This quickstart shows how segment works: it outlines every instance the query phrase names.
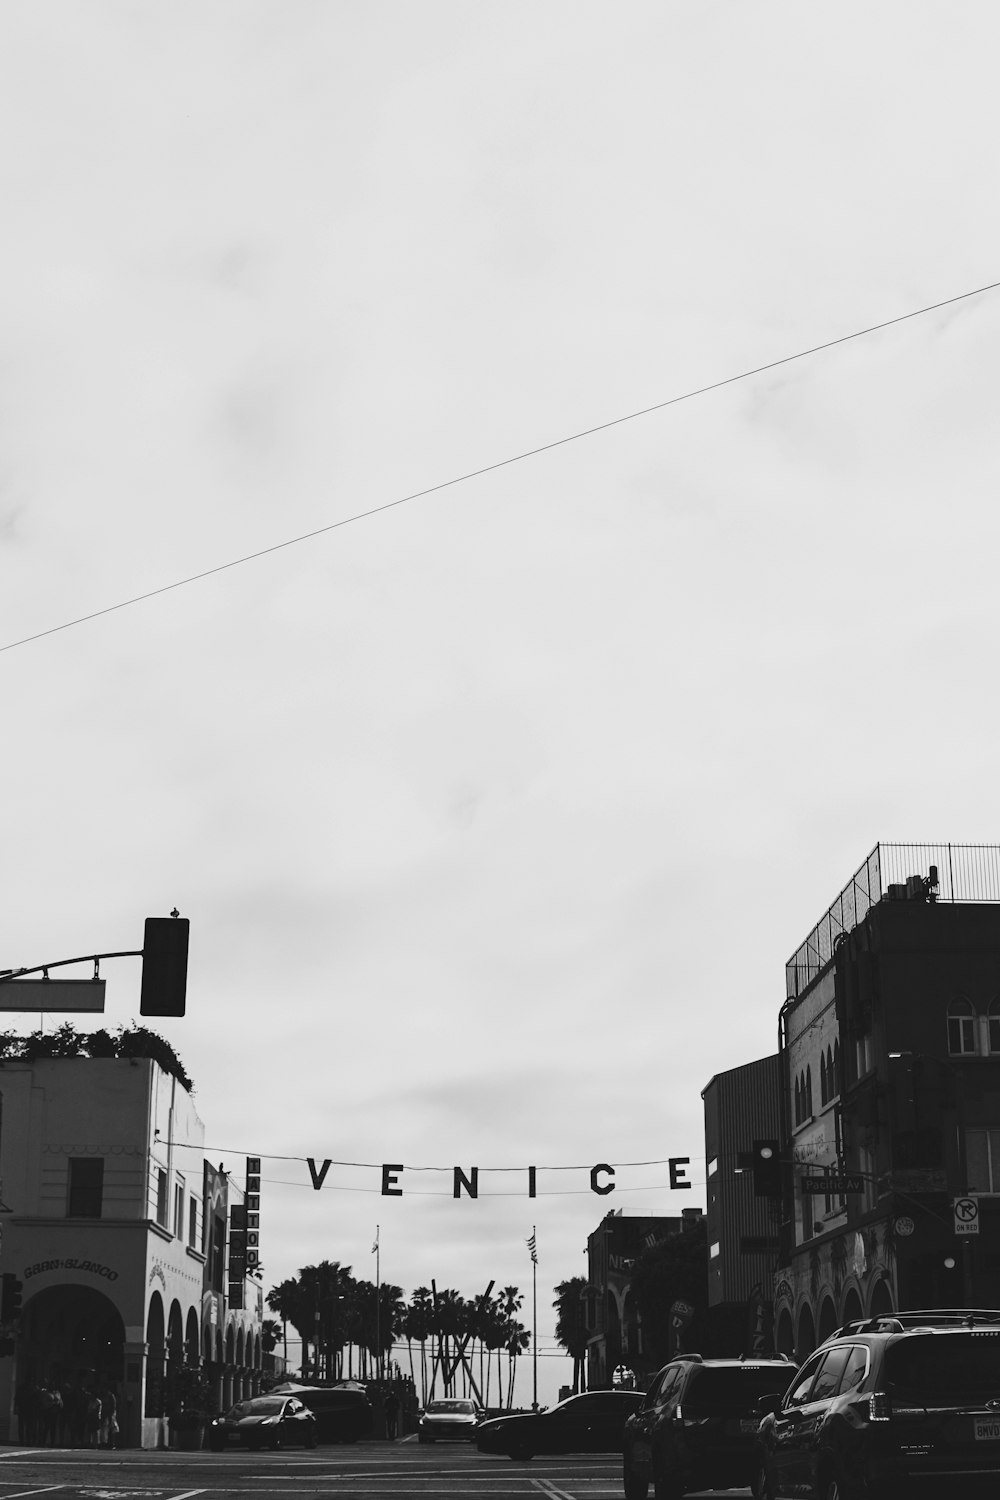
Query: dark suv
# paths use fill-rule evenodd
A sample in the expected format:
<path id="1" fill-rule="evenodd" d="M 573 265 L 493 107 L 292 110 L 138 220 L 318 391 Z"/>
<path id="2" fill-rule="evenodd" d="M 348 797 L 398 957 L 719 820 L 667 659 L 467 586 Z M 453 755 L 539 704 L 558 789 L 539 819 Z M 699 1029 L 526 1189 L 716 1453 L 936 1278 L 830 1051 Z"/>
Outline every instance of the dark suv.
<path id="1" fill-rule="evenodd" d="M 750 1485 L 755 1467 L 760 1398 L 782 1395 L 794 1374 L 794 1366 L 783 1357 L 707 1358 L 694 1354 L 676 1357 L 657 1374 L 639 1409 L 625 1424 L 623 1468 L 626 1500 L 646 1500 L 651 1484 L 656 1500 L 673 1500 L 689 1491 Z"/>
<path id="2" fill-rule="evenodd" d="M 782 1496 L 811 1496 L 826 1500 L 867 1497 L 877 1500 L 936 1492 L 949 1496 L 979 1485 L 995 1495 L 1000 1487 L 1000 1310 L 912 1311 L 855 1322 L 837 1331 L 803 1364 L 780 1403 L 761 1421 L 754 1493 L 761 1500 Z"/>

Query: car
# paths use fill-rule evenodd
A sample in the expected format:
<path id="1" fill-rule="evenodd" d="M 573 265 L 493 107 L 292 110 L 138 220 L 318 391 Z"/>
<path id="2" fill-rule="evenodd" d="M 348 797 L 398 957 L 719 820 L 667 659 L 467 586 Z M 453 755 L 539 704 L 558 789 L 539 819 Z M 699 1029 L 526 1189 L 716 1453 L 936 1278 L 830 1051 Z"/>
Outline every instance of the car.
<path id="1" fill-rule="evenodd" d="M 273 1390 L 272 1394 L 285 1393 L 295 1395 L 316 1417 L 318 1441 L 322 1443 L 354 1443 L 373 1432 L 373 1410 L 364 1387 L 356 1382 L 345 1382 L 330 1386 L 307 1386 L 287 1382 Z"/>
<path id="2" fill-rule="evenodd" d="M 483 1414 L 472 1400 L 461 1398 L 444 1398 L 428 1401 L 418 1420 L 418 1441 L 425 1444 L 441 1439 L 452 1439 L 471 1440 Z"/>
<path id="3" fill-rule="evenodd" d="M 651 1488 L 657 1500 L 675 1500 L 687 1491 L 749 1486 L 757 1466 L 755 1439 L 760 1419 L 757 1406 L 762 1397 L 783 1395 L 795 1372 L 795 1364 L 783 1357 L 704 1358 L 698 1354 L 684 1354 L 670 1361 L 656 1374 L 637 1411 L 626 1422 L 623 1443 L 623 1475 L 626 1500 L 645 1500 Z"/>
<path id="4" fill-rule="evenodd" d="M 476 1429 L 474 1437 L 479 1452 L 506 1454 L 514 1459 L 528 1459 L 540 1453 L 601 1452 L 620 1452 L 625 1421 L 641 1402 L 641 1392 L 616 1390 L 597 1390 L 568 1397 L 550 1409 L 535 1412 L 513 1414 L 483 1421 Z"/>
<path id="5" fill-rule="evenodd" d="M 277 1450 L 287 1443 L 300 1443 L 309 1449 L 317 1445 L 317 1419 L 299 1399 L 290 1396 L 266 1395 L 238 1402 L 224 1414 L 214 1419 L 209 1429 L 208 1440 L 210 1449 L 217 1452 L 235 1443 L 254 1450 L 266 1446 Z"/>
<path id="6" fill-rule="evenodd" d="M 968 1493 L 975 1484 L 993 1496 L 1000 1491 L 1000 1310 L 913 1310 L 853 1322 L 836 1331 L 803 1363 L 785 1395 L 762 1420 L 758 1435 L 758 1466 L 752 1486 L 759 1500 L 795 1495 L 830 1500 L 859 1496 L 888 1500 L 895 1496 Z"/>

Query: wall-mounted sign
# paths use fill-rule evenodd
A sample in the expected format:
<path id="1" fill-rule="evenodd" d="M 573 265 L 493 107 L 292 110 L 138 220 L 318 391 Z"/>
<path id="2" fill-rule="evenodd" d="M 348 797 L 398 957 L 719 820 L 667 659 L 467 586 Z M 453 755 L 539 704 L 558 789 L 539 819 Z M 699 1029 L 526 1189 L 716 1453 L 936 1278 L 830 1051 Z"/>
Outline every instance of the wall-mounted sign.
<path id="1" fill-rule="evenodd" d="M 862 1195 L 865 1191 L 865 1179 L 863 1174 L 840 1174 L 836 1175 L 802 1177 L 800 1181 L 801 1192 L 806 1195 Z"/>
<path id="2" fill-rule="evenodd" d="M 953 1199 L 954 1227 L 955 1235 L 978 1235 L 980 1231 L 979 1224 L 979 1205 L 978 1196 L 966 1196 Z"/>

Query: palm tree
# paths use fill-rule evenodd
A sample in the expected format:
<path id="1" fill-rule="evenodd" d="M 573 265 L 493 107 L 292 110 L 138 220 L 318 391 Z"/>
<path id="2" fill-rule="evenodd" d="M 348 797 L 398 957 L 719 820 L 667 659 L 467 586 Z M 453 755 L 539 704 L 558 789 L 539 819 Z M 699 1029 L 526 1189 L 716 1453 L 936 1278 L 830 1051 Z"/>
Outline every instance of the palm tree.
<path id="1" fill-rule="evenodd" d="M 415 1390 L 417 1384 L 413 1370 L 412 1340 L 419 1342 L 421 1352 L 421 1404 L 425 1406 L 427 1398 L 427 1371 L 426 1344 L 432 1330 L 433 1301 L 429 1288 L 422 1286 L 414 1290 L 405 1314 L 405 1332 L 410 1348 L 410 1364 Z"/>
<path id="2" fill-rule="evenodd" d="M 588 1332 L 584 1316 L 583 1299 L 588 1284 L 583 1276 L 576 1276 L 555 1286 L 556 1296 L 553 1305 L 557 1312 L 555 1336 L 557 1341 L 573 1359 L 573 1393 L 586 1390 L 586 1363 Z"/>
<path id="3" fill-rule="evenodd" d="M 523 1303 L 523 1298 L 517 1286 L 507 1286 L 502 1289 L 499 1299 L 499 1310 L 504 1329 L 503 1345 L 507 1350 L 509 1359 L 507 1407 L 511 1406 L 514 1377 L 514 1367 L 513 1362 L 518 1352 L 510 1347 L 516 1341 L 515 1332 L 520 1327 L 515 1318 Z"/>

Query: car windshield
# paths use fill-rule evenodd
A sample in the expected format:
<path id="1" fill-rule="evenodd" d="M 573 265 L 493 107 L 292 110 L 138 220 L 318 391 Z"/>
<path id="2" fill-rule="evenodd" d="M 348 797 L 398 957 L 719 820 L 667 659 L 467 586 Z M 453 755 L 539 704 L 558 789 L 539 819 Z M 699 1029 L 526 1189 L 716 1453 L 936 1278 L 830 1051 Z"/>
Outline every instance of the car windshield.
<path id="1" fill-rule="evenodd" d="M 748 1365 L 700 1369 L 693 1373 L 688 1390 L 683 1397 L 684 1409 L 714 1411 L 730 1409 L 751 1412 L 760 1397 L 769 1394 L 784 1394 L 795 1372 L 792 1366 L 773 1368 Z"/>
<path id="2" fill-rule="evenodd" d="M 891 1345 L 886 1353 L 885 1378 L 887 1385 L 902 1393 L 917 1395 L 925 1402 L 929 1395 L 952 1396 L 985 1392 L 1000 1397 L 1000 1332 L 965 1332 L 940 1335 L 931 1334 L 905 1337 Z"/>
<path id="3" fill-rule="evenodd" d="M 259 1398 L 246 1402 L 233 1409 L 234 1413 L 238 1413 L 240 1417 L 266 1415 L 271 1415 L 280 1413 L 285 1403 L 283 1399 L 275 1398 Z"/>
<path id="4" fill-rule="evenodd" d="M 429 1402 L 426 1409 L 428 1414 L 454 1413 L 465 1414 L 474 1414 L 474 1407 L 472 1402 L 455 1398 L 454 1400 L 438 1400 Z"/>

